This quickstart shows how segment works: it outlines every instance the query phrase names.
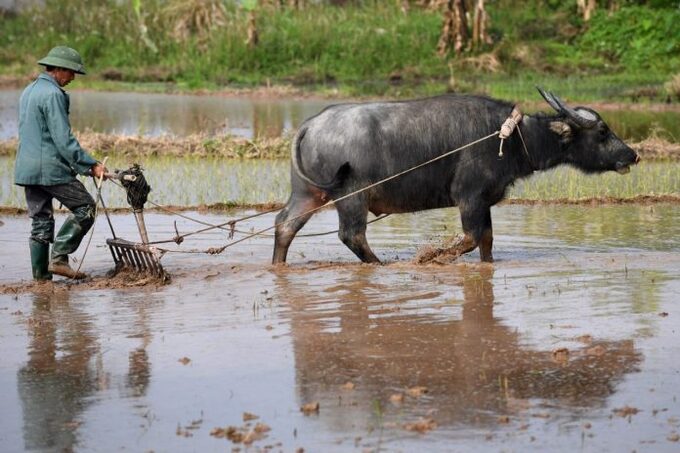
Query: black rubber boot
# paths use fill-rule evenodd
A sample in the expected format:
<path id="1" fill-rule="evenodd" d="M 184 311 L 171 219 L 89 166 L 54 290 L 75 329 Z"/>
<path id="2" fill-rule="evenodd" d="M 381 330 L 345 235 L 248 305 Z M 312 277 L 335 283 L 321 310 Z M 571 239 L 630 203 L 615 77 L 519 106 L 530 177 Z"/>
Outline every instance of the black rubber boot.
<path id="1" fill-rule="evenodd" d="M 70 278 L 79 279 L 86 278 L 86 274 L 74 270 L 69 266 L 68 255 L 76 251 L 86 233 L 91 225 L 91 222 L 85 229 L 72 214 L 66 220 L 60 229 L 56 237 L 52 248 L 51 261 L 49 267 L 49 271 L 55 274 Z"/>
<path id="2" fill-rule="evenodd" d="M 29 238 L 29 244 L 31 260 L 33 279 L 42 281 L 47 280 L 52 280 L 52 273 L 48 271 L 49 255 L 49 243 L 43 243 Z"/>

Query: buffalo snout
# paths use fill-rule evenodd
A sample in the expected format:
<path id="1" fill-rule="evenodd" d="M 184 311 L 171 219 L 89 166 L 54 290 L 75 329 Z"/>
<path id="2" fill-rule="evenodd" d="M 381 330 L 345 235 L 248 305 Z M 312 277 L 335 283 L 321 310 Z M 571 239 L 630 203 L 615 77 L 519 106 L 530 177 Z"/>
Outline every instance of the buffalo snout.
<path id="1" fill-rule="evenodd" d="M 627 146 L 623 149 L 618 158 L 615 165 L 615 169 L 618 173 L 622 174 L 626 174 L 630 172 L 630 166 L 635 165 L 641 160 L 640 155 L 632 149 Z"/>

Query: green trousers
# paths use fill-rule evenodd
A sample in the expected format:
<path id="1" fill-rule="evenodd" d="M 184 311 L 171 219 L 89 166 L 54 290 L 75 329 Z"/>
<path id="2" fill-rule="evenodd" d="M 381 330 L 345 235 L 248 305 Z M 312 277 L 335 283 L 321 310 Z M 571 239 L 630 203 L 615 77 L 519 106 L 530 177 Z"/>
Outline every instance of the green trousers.
<path id="1" fill-rule="evenodd" d="M 51 254 L 51 261 L 55 263 L 68 263 L 68 255 L 76 251 L 84 237 L 92 226 L 94 221 L 95 203 L 92 197 L 79 180 L 75 180 L 70 183 L 52 186 L 25 186 L 25 190 L 29 216 L 32 220 L 32 226 L 29 244 L 33 274 L 34 279 L 39 280 L 52 279 L 51 275 L 47 270 L 50 261 L 49 244 L 54 243 Z M 53 199 L 57 199 L 72 212 L 54 237 Z"/>

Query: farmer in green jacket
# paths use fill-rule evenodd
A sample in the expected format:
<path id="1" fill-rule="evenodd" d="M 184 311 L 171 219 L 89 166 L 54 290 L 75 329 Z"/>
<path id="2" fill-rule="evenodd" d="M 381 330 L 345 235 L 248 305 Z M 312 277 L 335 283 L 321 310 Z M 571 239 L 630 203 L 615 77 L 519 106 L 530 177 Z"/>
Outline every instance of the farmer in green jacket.
<path id="1" fill-rule="evenodd" d="M 87 276 L 71 268 L 67 256 L 76 251 L 86 233 L 93 226 L 96 202 L 77 178 L 77 174 L 98 177 L 103 177 L 107 169 L 83 149 L 72 133 L 69 120 L 69 95 L 61 88 L 74 80 L 76 74 L 86 74 L 81 57 L 74 49 L 58 45 L 37 63 L 44 66 L 46 70 L 22 92 L 19 108 L 19 143 L 15 165 L 15 184 L 24 186 L 29 215 L 32 220 L 32 229 L 29 241 L 33 278 L 37 280 L 50 280 L 53 274 L 79 279 Z M 53 198 L 72 211 L 54 238 L 54 233 Z M 49 254 L 49 245 L 53 241 L 51 258 Z"/>

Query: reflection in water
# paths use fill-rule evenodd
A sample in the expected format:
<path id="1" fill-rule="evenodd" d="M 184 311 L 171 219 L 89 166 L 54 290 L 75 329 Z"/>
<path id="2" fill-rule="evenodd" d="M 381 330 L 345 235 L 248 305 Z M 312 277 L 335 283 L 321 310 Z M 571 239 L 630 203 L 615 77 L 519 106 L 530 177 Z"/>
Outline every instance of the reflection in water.
<path id="1" fill-rule="evenodd" d="M 88 397 L 94 393 L 97 387 L 97 369 L 91 362 L 98 350 L 96 339 L 92 333 L 92 320 L 82 312 L 70 306 L 68 291 L 46 295 L 36 295 L 29 324 L 30 339 L 28 363 L 18 372 L 19 394 L 23 405 L 25 446 L 26 450 L 39 449 L 52 449 L 60 451 L 70 451 L 77 442 L 76 429 L 81 422 L 79 418 L 88 405 Z"/>
<path id="2" fill-rule="evenodd" d="M 154 136 L 163 134 L 184 135 L 199 133 L 213 134 L 228 133 L 244 137 L 263 136 L 277 136 L 298 127 L 304 119 L 317 113 L 325 107 L 337 101 L 315 99 L 241 98 L 216 95 L 208 96 L 141 93 L 77 91 L 71 91 L 71 118 L 74 129 L 119 134 L 137 134 Z M 675 142 L 680 136 L 680 112 L 671 110 L 667 111 L 614 110 L 598 109 L 611 128 L 624 140 L 640 141 L 650 136 L 650 131 L 657 130 L 663 136 Z M 22 90 L 0 90 L 0 140 L 17 136 L 17 122 L 18 100 Z"/>
<path id="3" fill-rule="evenodd" d="M 441 426 L 462 423 L 480 426 L 496 423 L 499 415 L 526 415 L 539 404 L 570 408 L 601 406 L 624 375 L 635 370 L 642 357 L 631 341 L 595 341 L 566 355 L 548 350 L 533 350 L 523 344 L 521 335 L 494 316 L 493 267 L 480 266 L 461 270 L 449 284 L 462 289 L 463 300 L 450 299 L 432 306 L 431 299 L 439 299 L 441 293 L 424 291 L 419 297 L 417 308 L 408 305 L 413 299 L 407 291 L 400 299 L 398 287 L 384 284 L 385 276 L 373 275 L 375 269 L 367 268 L 354 272 L 346 283 L 320 294 L 316 293 L 309 277 L 297 280 L 294 273 L 280 272 L 277 281 L 280 292 L 290 307 L 291 334 L 295 353 L 296 380 L 301 403 L 318 400 L 322 406 L 337 408 L 321 414 L 338 431 L 348 423 L 355 426 L 362 421 L 370 426 L 387 421 L 403 422 L 405 417 L 432 415 Z M 393 410 L 389 396 L 415 386 L 426 386 L 429 392 L 422 398 L 405 398 L 402 408 Z M 348 380 L 357 386 L 350 394 L 340 389 Z M 375 419 L 377 412 L 383 421 Z"/>
<path id="4" fill-rule="evenodd" d="M 140 338 L 142 344 L 129 353 L 129 361 L 128 372 L 126 382 L 130 395 L 128 396 L 136 397 L 145 396 L 150 382 L 151 372 L 151 367 L 147 349 L 153 337 L 152 338 L 146 306 L 143 303 L 134 309 L 137 311 L 133 329 L 135 338 Z"/>
<path id="5" fill-rule="evenodd" d="M 302 100 L 280 99 L 259 99 L 218 96 L 179 95 L 142 93 L 72 91 L 71 96 L 71 121 L 75 131 L 89 130 L 114 134 L 151 136 L 168 135 L 183 136 L 193 134 L 228 134 L 247 137 L 260 136 L 277 137 L 296 128 L 306 118 L 317 113 L 332 102 L 327 100 L 307 99 Z M 21 90 L 0 90 L 0 141 L 18 136 L 18 102 Z"/>
<path id="6" fill-rule="evenodd" d="M 546 238 L 558 238 L 568 244 L 576 246 L 595 245 L 602 247 L 623 247 L 635 249 L 667 250 L 680 246 L 680 225 L 678 221 L 677 206 L 658 204 L 660 205 L 613 205 L 596 207 L 584 206 L 546 206 L 541 209 L 530 208 L 516 211 L 519 222 L 512 222 L 503 233 Z M 639 234 L 642 230 L 646 234 Z"/>
<path id="7" fill-rule="evenodd" d="M 92 315 L 75 308 L 69 300 L 69 291 L 61 291 L 50 294 L 35 294 L 29 325 L 30 339 L 27 364 L 18 371 L 18 392 L 23 406 L 25 450 L 35 450 L 72 451 L 78 444 L 78 427 L 87 422 L 82 416 L 91 403 L 96 400 L 95 395 L 110 388 L 112 380 L 122 381 L 125 397 L 143 397 L 146 393 L 151 379 L 151 367 L 147 349 L 152 339 L 148 317 L 144 303 L 135 307 L 135 318 L 131 326 L 133 333 L 128 338 L 140 338 L 141 344 L 129 353 L 127 374 L 123 377 L 112 377 L 104 368 L 104 362 Z M 138 403 L 136 407 L 143 408 L 143 404 Z"/>

